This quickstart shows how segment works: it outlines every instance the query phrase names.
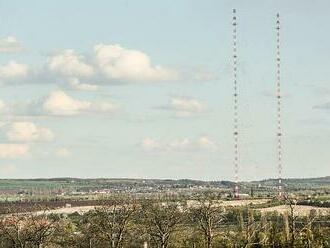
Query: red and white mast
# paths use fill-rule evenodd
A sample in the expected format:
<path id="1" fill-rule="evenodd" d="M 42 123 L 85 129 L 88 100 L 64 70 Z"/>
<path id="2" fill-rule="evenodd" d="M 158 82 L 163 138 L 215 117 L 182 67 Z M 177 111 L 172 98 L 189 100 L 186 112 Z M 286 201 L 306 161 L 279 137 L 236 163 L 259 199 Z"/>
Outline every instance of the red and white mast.
<path id="1" fill-rule="evenodd" d="M 238 129 L 238 121 L 239 123 L 238 114 L 238 94 L 237 73 L 237 26 L 236 11 L 237 10 L 233 9 L 233 18 L 232 22 L 233 32 L 233 45 L 233 59 L 233 73 L 234 95 L 233 94 L 234 99 L 233 128 L 234 134 L 233 132 L 234 142 L 234 179 L 235 183 L 234 194 L 235 198 L 239 198 L 239 175 L 238 177 L 239 171 L 239 150 Z"/>
<path id="2" fill-rule="evenodd" d="M 281 87 L 281 70 L 280 37 L 280 16 L 281 15 L 277 14 L 276 27 L 276 86 L 277 92 L 276 90 L 277 106 L 277 156 L 278 178 L 278 196 L 281 197 L 283 192 L 282 181 L 282 127 L 282 115 L 281 111 L 282 109 L 281 102 L 282 98 Z"/>

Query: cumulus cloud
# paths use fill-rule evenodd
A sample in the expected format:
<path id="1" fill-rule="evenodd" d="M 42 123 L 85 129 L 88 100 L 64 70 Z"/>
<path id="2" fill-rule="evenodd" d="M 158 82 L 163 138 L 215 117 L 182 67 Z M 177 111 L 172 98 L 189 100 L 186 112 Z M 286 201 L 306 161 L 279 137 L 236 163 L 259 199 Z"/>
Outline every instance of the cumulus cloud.
<path id="1" fill-rule="evenodd" d="M 190 139 L 186 138 L 182 139 L 178 139 L 167 142 L 163 142 L 150 138 L 146 138 L 141 141 L 140 145 L 143 150 L 148 151 L 173 151 L 177 152 L 198 151 L 214 150 L 218 147 L 216 143 L 206 136 L 203 136 L 196 139 Z"/>
<path id="2" fill-rule="evenodd" d="M 0 65 L 0 80 L 11 80 L 20 79 L 26 77 L 28 74 L 28 66 L 24 64 L 18 63 L 14 61 L 10 61 L 10 62 L 4 65 Z"/>
<path id="3" fill-rule="evenodd" d="M 13 53 L 20 52 L 23 50 L 23 46 L 22 45 L 15 37 L 9 36 L 1 39 L 0 40 L 0 53 Z"/>
<path id="4" fill-rule="evenodd" d="M 175 116 L 178 117 L 190 117 L 195 116 L 204 112 L 205 110 L 205 104 L 202 102 L 194 98 L 186 97 L 172 97 L 167 105 L 159 107 L 162 109 L 174 112 Z"/>
<path id="5" fill-rule="evenodd" d="M 86 101 L 75 100 L 62 91 L 53 91 L 48 97 L 43 104 L 43 110 L 48 113 L 50 114 L 59 115 L 72 115 L 77 114 L 82 111 L 84 111 L 89 108 L 90 108 L 90 102 Z"/>
<path id="6" fill-rule="evenodd" d="M 94 72 L 94 70 L 92 66 L 86 63 L 85 58 L 81 55 L 77 54 L 74 50 L 65 50 L 52 56 L 48 59 L 48 67 L 51 72 L 56 73 L 62 76 L 67 76 L 86 77 L 91 76 Z"/>
<path id="7" fill-rule="evenodd" d="M 0 144 L 0 159 L 11 159 L 22 158 L 27 156 L 29 152 L 29 146 L 26 144 L 17 144 L 4 143 Z"/>
<path id="8" fill-rule="evenodd" d="M 149 81 L 165 81 L 172 80 L 177 78 L 177 73 L 173 71 L 158 65 L 152 65 L 150 59 L 146 54 L 142 52 L 137 50 L 133 50 L 125 48 L 120 45 L 113 45 L 99 44 L 94 47 L 95 56 L 97 65 L 102 74 L 108 79 L 112 80 L 127 81 L 131 82 L 134 81 L 142 81 L 146 82 Z"/>
<path id="9" fill-rule="evenodd" d="M 85 56 L 74 50 L 70 49 L 64 50 L 50 55 L 45 62 L 42 70 L 36 69 L 31 71 L 28 66 L 14 61 L 11 61 L 6 64 L 0 65 L 0 81 L 19 79 L 23 82 L 35 82 L 39 81 L 60 84 L 64 82 L 69 87 L 76 90 L 89 91 L 93 91 L 98 90 L 101 84 L 145 82 L 153 82 L 177 80 L 179 76 L 178 72 L 160 65 L 153 64 L 149 56 L 142 51 L 126 48 L 118 44 L 103 44 L 101 43 L 94 46 L 89 56 Z M 13 37 L 8 37 L 0 41 L 0 51 L 18 50 L 20 43 Z"/>
<path id="10" fill-rule="evenodd" d="M 195 140 L 191 140 L 186 138 L 181 140 L 176 140 L 169 143 L 168 146 L 171 149 L 169 150 L 180 151 L 187 151 L 204 150 L 208 150 L 216 148 L 216 146 L 215 144 L 210 138 L 206 137 L 203 136 Z"/>
<path id="11" fill-rule="evenodd" d="M 162 145 L 157 141 L 151 138 L 146 138 L 142 140 L 140 146 L 141 144 L 141 146 L 144 150 L 149 151 L 158 150 L 162 148 Z"/>
<path id="12" fill-rule="evenodd" d="M 49 129 L 42 127 L 38 126 L 31 122 L 15 122 L 10 125 L 9 129 L 6 134 L 7 137 L 9 141 L 22 142 L 33 142 L 52 141 L 54 137 L 54 136 L 53 132 Z"/>
<path id="13" fill-rule="evenodd" d="M 204 108 L 203 104 L 199 101 L 195 99 L 191 98 L 177 97 L 171 99 L 171 105 L 174 110 L 185 112 L 200 112 L 204 110 Z"/>
<path id="14" fill-rule="evenodd" d="M 0 114 L 5 114 L 9 116 L 45 116 L 49 115 L 60 116 L 69 116 L 87 114 L 112 114 L 118 112 L 119 106 L 111 101 L 109 100 L 93 100 L 95 101 L 77 99 L 69 95 L 61 90 L 56 90 L 51 92 L 46 96 L 42 98 L 30 100 L 23 102 L 6 103 L 0 100 Z"/>
<path id="15" fill-rule="evenodd" d="M 97 91 L 99 88 L 99 86 L 94 84 L 91 84 L 81 83 L 79 79 L 77 78 L 70 78 L 68 81 L 71 88 L 76 90 L 91 91 Z"/>
<path id="16" fill-rule="evenodd" d="M 203 137 L 200 137 L 197 141 L 198 146 L 204 149 L 211 149 L 216 148 L 217 145 L 216 145 L 214 141 L 209 138 L 205 136 L 201 136 Z"/>
<path id="17" fill-rule="evenodd" d="M 109 112 L 114 112 L 117 108 L 113 103 L 109 102 L 95 102 L 78 100 L 71 97 L 62 91 L 54 91 L 47 97 L 43 103 L 42 107 L 44 112 L 48 114 L 55 115 L 75 115 L 85 113 L 95 113 L 100 112 L 104 113 Z"/>

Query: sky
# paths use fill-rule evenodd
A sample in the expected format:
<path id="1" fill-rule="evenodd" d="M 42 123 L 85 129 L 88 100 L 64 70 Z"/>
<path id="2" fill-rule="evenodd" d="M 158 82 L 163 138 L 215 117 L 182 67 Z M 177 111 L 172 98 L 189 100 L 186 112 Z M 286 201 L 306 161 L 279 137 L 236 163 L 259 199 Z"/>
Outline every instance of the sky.
<path id="1" fill-rule="evenodd" d="M 283 113 L 283 177 L 314 177 L 330 175 L 330 128 L 330 36 L 328 30 L 330 3 L 325 0 L 294 0 L 290 1 L 250 0 L 186 0 L 166 1 L 144 0 L 135 1 L 113 0 L 84 1 L 0 0 L 0 178 L 80 177 L 135 178 L 186 178 L 208 180 L 233 180 L 233 121 L 232 8 L 237 10 L 237 25 L 239 109 L 239 180 L 252 180 L 277 177 L 276 118 L 276 60 L 276 14 L 281 13 L 281 58 Z"/>

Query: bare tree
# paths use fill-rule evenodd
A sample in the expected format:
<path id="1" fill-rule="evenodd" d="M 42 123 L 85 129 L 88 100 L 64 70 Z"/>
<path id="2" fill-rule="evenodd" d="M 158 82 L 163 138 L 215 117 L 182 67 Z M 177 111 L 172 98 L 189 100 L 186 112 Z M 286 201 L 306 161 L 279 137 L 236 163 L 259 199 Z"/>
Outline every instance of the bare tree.
<path id="1" fill-rule="evenodd" d="M 294 198 L 289 196 L 289 195 L 286 194 L 283 196 L 286 204 L 287 205 L 289 206 L 288 218 L 289 234 L 289 243 L 290 247 L 295 247 L 296 238 L 297 234 L 296 228 L 296 224 L 298 217 L 298 216 L 295 211 L 297 200 Z"/>
<path id="2" fill-rule="evenodd" d="M 176 231 L 180 223 L 182 223 L 183 218 L 183 214 L 176 202 L 162 202 L 164 203 L 159 202 L 155 203 L 150 201 L 147 201 L 142 204 L 141 212 L 141 216 L 143 219 L 144 224 L 146 228 L 146 231 L 157 246 L 161 248 L 167 248 L 169 244 L 171 239 L 171 235 Z"/>
<path id="3" fill-rule="evenodd" d="M 189 212 L 190 218 L 192 222 L 196 224 L 196 228 L 201 232 L 204 238 L 205 242 L 207 248 L 212 248 L 213 240 L 217 229 L 219 229 L 221 223 L 224 219 L 224 208 L 219 205 L 221 204 L 217 201 L 207 197 L 208 198 L 200 198 L 196 203 L 196 205 L 191 207 Z"/>
<path id="4" fill-rule="evenodd" d="M 120 200 L 116 200 L 111 206 L 105 206 L 97 208 L 86 215 L 85 234 L 88 234 L 89 238 L 90 247 L 94 247 L 93 238 L 97 241 L 101 240 L 106 241 L 108 247 L 113 248 L 121 248 L 124 242 L 124 238 L 130 223 L 132 219 L 133 214 L 136 210 L 136 206 L 133 202 Z"/>
<path id="5" fill-rule="evenodd" d="M 56 220 L 50 218 L 46 215 L 22 214 L 14 214 L 4 218 L 0 220 L 0 232 L 1 236 L 5 239 L 7 243 L 16 248 L 36 247 L 38 248 L 49 241 L 50 236 L 53 234 L 57 227 L 56 224 L 57 224 Z"/>

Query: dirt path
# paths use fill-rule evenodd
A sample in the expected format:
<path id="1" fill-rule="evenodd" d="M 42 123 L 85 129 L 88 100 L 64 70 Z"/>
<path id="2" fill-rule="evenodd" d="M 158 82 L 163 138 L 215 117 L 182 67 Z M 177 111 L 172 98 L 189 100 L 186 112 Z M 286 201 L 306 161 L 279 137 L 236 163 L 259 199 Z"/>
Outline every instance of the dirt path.
<path id="1" fill-rule="evenodd" d="M 310 211 L 314 209 L 315 210 L 321 215 L 326 215 L 330 214 L 330 208 L 324 208 L 309 206 L 305 206 L 297 205 L 299 206 L 294 206 L 294 210 L 296 215 L 304 216 L 308 216 L 310 213 Z M 289 206 L 285 205 L 282 205 L 278 206 L 266 208 L 264 208 L 258 209 L 258 210 L 262 212 L 277 212 L 282 214 L 286 212 L 289 212 L 290 210 Z"/>
<path id="2" fill-rule="evenodd" d="M 91 210 L 95 209 L 96 206 L 82 206 L 78 207 L 68 207 L 55 209 L 51 210 L 41 211 L 33 212 L 38 215 L 43 214 L 71 214 L 76 212 L 80 214 L 83 214 Z"/>

